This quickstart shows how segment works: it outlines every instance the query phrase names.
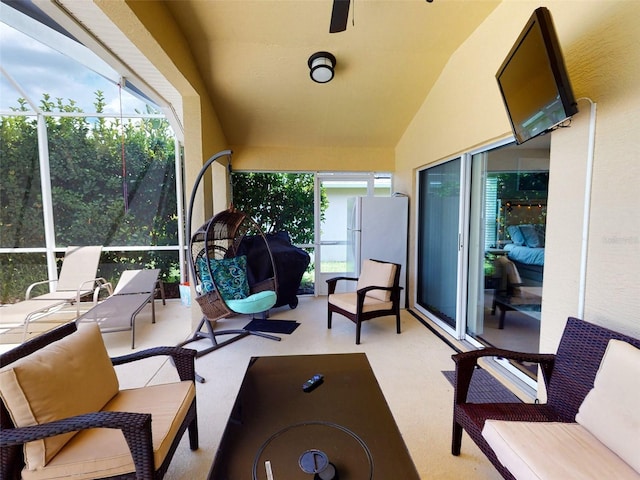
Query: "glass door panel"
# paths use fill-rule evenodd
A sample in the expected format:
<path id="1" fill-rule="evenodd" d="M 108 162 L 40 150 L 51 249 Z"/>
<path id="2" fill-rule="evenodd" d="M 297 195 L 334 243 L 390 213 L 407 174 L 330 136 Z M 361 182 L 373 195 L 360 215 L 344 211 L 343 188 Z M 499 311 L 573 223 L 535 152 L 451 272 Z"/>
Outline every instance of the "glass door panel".
<path id="1" fill-rule="evenodd" d="M 460 219 L 461 157 L 443 164 L 419 172 L 418 260 L 417 303 L 429 313 L 455 329 L 457 320 L 459 261 L 459 253 L 461 246 Z"/>
<path id="2" fill-rule="evenodd" d="M 321 295 L 328 295 L 326 280 L 336 276 L 354 276 L 356 271 L 355 260 L 358 256 L 357 245 L 354 239 L 353 210 L 355 197 L 368 195 L 370 178 L 350 176 L 341 178 L 336 175 L 323 176 L 319 175 L 319 185 L 318 192 L 324 191 L 326 200 L 328 204 L 323 217 L 319 218 L 318 241 L 316 264 L 316 294 Z"/>
<path id="3" fill-rule="evenodd" d="M 538 352 L 539 346 L 544 254 L 544 236 L 546 221 L 546 205 L 549 170 L 549 155 L 548 144 L 532 148 L 535 144 L 528 144 L 525 157 L 522 146 L 510 144 L 474 154 L 471 161 L 471 187 L 467 313 L 466 334 L 481 345 L 498 347 L 517 351 Z M 517 369 L 530 377 L 536 377 L 536 368 L 525 365 L 515 365 Z M 519 237 L 517 232 L 526 232 L 529 238 Z"/>

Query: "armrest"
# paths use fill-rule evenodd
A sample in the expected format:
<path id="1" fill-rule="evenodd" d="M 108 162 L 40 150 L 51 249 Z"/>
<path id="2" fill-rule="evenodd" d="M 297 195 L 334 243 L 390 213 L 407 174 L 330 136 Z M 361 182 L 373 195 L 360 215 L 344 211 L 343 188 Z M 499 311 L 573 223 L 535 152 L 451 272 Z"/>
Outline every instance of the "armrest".
<path id="1" fill-rule="evenodd" d="M 353 277 L 339 276 L 338 277 L 334 277 L 326 280 L 326 281 L 328 285 L 328 293 L 331 294 L 335 293 L 335 289 L 338 281 L 357 281 L 358 279 Z"/>
<path id="2" fill-rule="evenodd" d="M 25 300 L 29 300 L 31 295 L 31 293 L 34 287 L 41 285 L 48 284 L 55 282 L 57 282 L 57 278 L 56 280 L 49 280 L 36 282 L 30 285 L 27 289 L 25 296 Z"/>
<path id="3" fill-rule="evenodd" d="M 366 293 L 372 290 L 381 290 L 394 292 L 395 291 L 399 292 L 401 291 L 403 287 L 397 286 L 386 287 L 378 286 L 368 286 L 361 289 L 357 290 L 358 295 L 366 295 Z"/>
<path id="4" fill-rule="evenodd" d="M 170 355 L 177 370 L 181 380 L 186 380 L 195 381 L 195 361 L 197 350 L 170 346 L 160 346 L 121 356 L 111 358 L 112 364 L 116 366 L 155 356 L 166 355 Z"/>
<path id="5" fill-rule="evenodd" d="M 144 429 L 146 424 L 150 426 L 151 414 L 143 413 L 100 411 L 80 415 L 41 424 L 18 428 L 5 428 L 0 439 L 0 446 L 4 447 L 22 444 L 66 433 L 94 428 L 114 428 L 126 431 L 134 431 Z"/>
<path id="6" fill-rule="evenodd" d="M 455 399 L 455 403 L 460 404 L 465 403 L 472 375 L 479 358 L 491 356 L 510 360 L 531 362 L 539 364 L 542 370 L 544 380 L 547 387 L 550 380 L 555 360 L 555 354 L 542 354 L 519 352 L 496 348 L 485 348 L 483 349 L 459 353 L 452 355 L 452 358 L 456 364 Z"/>
<path id="7" fill-rule="evenodd" d="M 19 428 L 3 429 L 0 441 L 0 447 L 6 447 L 19 445 L 29 442 L 65 433 L 95 428 L 111 428 L 121 430 L 129 447 L 132 455 L 138 478 L 144 478 L 144 472 L 151 472 L 155 471 L 151 425 L 151 414 L 145 413 L 118 412 L 110 411 L 100 411 L 71 417 L 47 423 Z"/>

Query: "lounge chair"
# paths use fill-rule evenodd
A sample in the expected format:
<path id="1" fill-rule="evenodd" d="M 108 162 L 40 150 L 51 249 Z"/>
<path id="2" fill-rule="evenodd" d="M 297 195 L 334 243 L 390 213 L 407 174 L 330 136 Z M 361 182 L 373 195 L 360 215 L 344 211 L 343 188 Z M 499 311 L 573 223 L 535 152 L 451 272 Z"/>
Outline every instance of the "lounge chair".
<path id="1" fill-rule="evenodd" d="M 96 288 L 107 283 L 104 278 L 96 278 L 102 246 L 69 246 L 66 250 L 58 279 L 37 282 L 30 285 L 26 291 L 25 300 L 58 301 L 64 301 L 68 303 L 79 303 L 82 298 L 93 294 Z M 34 288 L 45 284 L 55 284 L 53 291 L 35 296 L 32 296 Z"/>
<path id="2" fill-rule="evenodd" d="M 94 322 L 98 324 L 101 331 L 105 333 L 128 330 L 132 330 L 132 348 L 135 348 L 135 317 L 150 301 L 152 305 L 152 323 L 155 323 L 155 297 L 156 287 L 158 283 L 159 269 L 146 269 L 144 270 L 131 270 L 123 272 L 118 283 L 110 296 L 103 300 L 78 318 L 76 322 Z"/>
<path id="3" fill-rule="evenodd" d="M 38 323 L 43 323 L 50 324 L 50 328 L 69 321 L 68 314 L 63 321 L 58 316 L 50 317 L 50 316 L 61 311 L 68 303 L 62 300 L 45 302 L 37 300 L 26 300 L 15 304 L 3 305 L 0 309 L 0 328 L 4 332 L 22 328 L 23 332 L 21 341 L 24 342 L 30 332 L 29 324 Z"/>

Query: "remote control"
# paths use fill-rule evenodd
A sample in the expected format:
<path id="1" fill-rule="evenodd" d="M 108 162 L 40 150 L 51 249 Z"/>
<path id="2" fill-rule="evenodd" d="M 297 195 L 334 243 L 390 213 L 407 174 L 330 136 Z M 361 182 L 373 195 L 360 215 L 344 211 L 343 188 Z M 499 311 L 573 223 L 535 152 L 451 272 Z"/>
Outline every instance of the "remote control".
<path id="1" fill-rule="evenodd" d="M 310 392 L 318 386 L 323 383 L 323 378 L 325 377 L 321 374 L 316 374 L 304 383 L 302 388 L 304 392 Z"/>

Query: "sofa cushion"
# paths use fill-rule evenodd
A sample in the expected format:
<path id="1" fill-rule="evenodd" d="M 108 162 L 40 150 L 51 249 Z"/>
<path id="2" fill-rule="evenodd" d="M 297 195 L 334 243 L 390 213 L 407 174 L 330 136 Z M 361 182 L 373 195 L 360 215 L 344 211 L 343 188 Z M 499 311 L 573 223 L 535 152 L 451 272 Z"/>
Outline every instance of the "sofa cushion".
<path id="1" fill-rule="evenodd" d="M 587 394 L 576 416 L 576 420 L 609 448 L 635 469 L 640 472 L 640 394 L 640 350 L 628 343 L 617 340 L 610 340 L 597 372 L 593 389 Z"/>
<path id="2" fill-rule="evenodd" d="M 81 325 L 77 331 L 5 367 L 0 370 L 0 393 L 14 423 L 18 427 L 40 424 L 77 415 L 101 410 L 118 392 L 119 386 L 116 374 L 103 342 L 98 324 L 92 323 Z M 32 470 L 43 467 L 76 433 L 69 433 L 25 444 L 25 458 L 28 470 Z"/>
<path id="3" fill-rule="evenodd" d="M 369 260 L 362 261 L 362 268 L 356 287 L 359 290 L 369 286 L 388 287 L 392 287 L 394 282 L 396 265 L 390 263 L 386 263 Z M 382 290 L 372 290 L 367 293 L 366 296 L 386 302 L 390 300 L 391 291 Z"/>
<path id="4" fill-rule="evenodd" d="M 130 451 L 120 430 L 103 428 L 84 430 L 71 439 L 59 453 L 43 468 L 33 471 L 23 471 L 23 480 L 47 480 L 72 478 L 78 480 L 107 477 L 124 474 L 135 470 Z M 192 381 L 183 381 L 120 391 L 103 409 L 107 411 L 124 411 L 136 413 L 151 413 L 152 419 L 151 426 L 152 430 L 154 461 L 156 467 L 162 464 L 166 457 L 172 442 L 180 426 L 183 422 L 195 397 L 195 387 Z"/>
<path id="5" fill-rule="evenodd" d="M 639 480 L 640 475 L 582 426 L 576 423 L 504 421 L 494 420 L 486 420 L 482 434 L 496 454 L 499 460 L 517 480 L 564 480 L 568 479 L 599 480 L 605 479 L 628 480 Z"/>

